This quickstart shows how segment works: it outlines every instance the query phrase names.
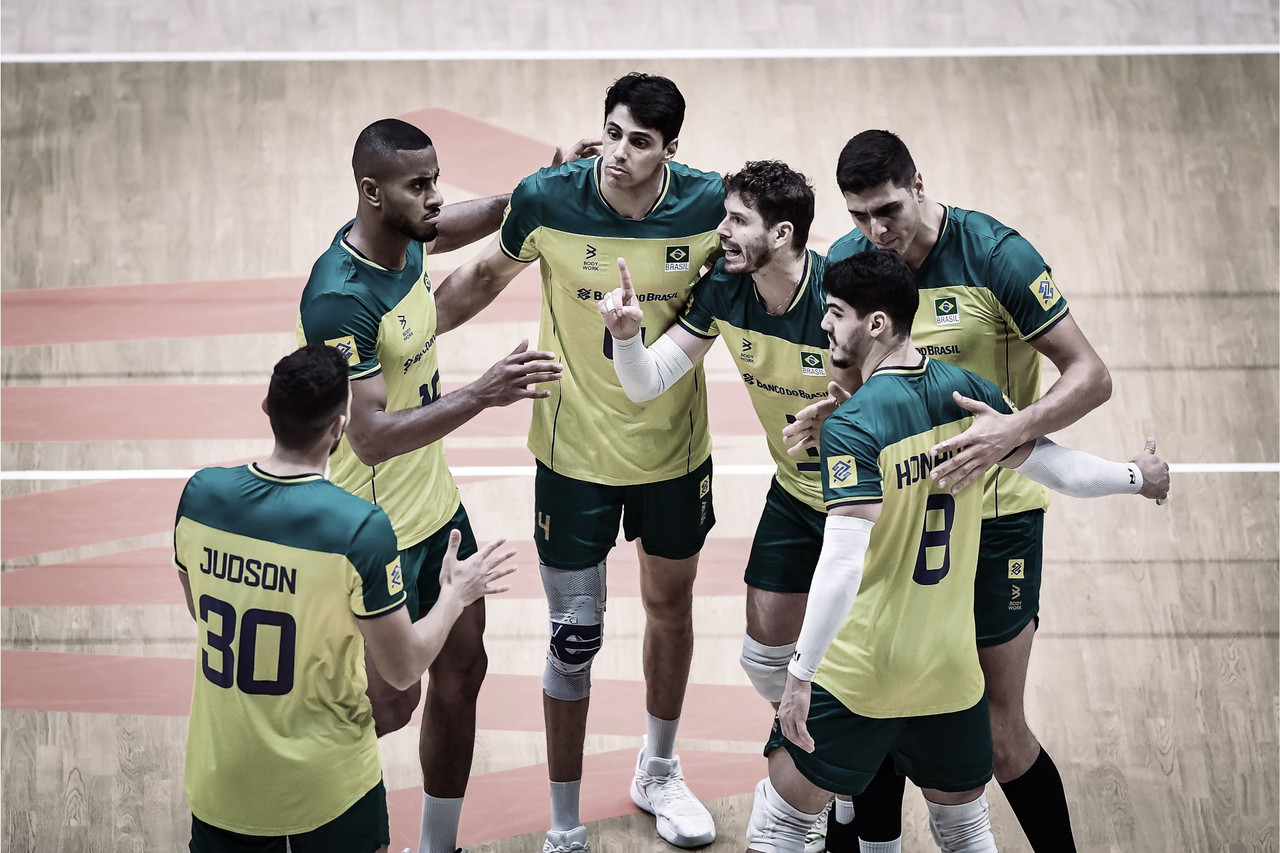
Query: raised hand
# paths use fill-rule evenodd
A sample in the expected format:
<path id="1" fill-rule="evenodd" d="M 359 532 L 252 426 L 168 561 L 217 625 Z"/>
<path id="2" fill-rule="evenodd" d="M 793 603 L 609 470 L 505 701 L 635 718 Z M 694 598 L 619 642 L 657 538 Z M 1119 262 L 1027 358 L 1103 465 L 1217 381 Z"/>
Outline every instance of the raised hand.
<path id="1" fill-rule="evenodd" d="M 1143 450 L 1131 460 L 1139 469 L 1143 478 L 1143 485 L 1138 494 L 1153 500 L 1162 505 L 1168 502 L 1170 486 L 1169 466 L 1166 460 L 1156 455 L 1156 441 L 1154 437 L 1148 437 Z"/>
<path id="2" fill-rule="evenodd" d="M 1001 460 L 1019 445 L 1013 416 L 998 412 L 981 401 L 971 399 L 953 391 L 953 398 L 958 405 L 974 415 L 973 423 L 963 432 L 934 446 L 930 452 L 935 457 L 954 452 L 952 457 L 934 467 L 930 475 L 940 486 L 954 494 L 978 480 L 987 469 Z"/>
<path id="3" fill-rule="evenodd" d="M 625 259 L 618 257 L 617 262 L 621 286 L 612 291 L 599 301 L 598 306 L 602 318 L 609 331 L 615 339 L 627 340 L 639 333 L 643 315 L 634 290 Z"/>
<path id="4" fill-rule="evenodd" d="M 481 398 L 485 406 L 505 406 L 521 399 L 538 399 L 548 397 L 551 391 L 531 388 L 531 385 L 559 380 L 563 372 L 563 365 L 555 362 L 555 353 L 545 351 L 531 351 L 526 338 L 508 355 L 493 365 L 476 383 Z"/>
<path id="5" fill-rule="evenodd" d="M 441 590 L 451 587 L 465 606 L 484 596 L 508 591 L 511 586 L 491 587 L 491 583 L 515 571 L 517 567 L 501 565 L 517 553 L 513 547 L 497 554 L 497 549 L 505 544 L 505 539 L 495 540 L 479 548 L 477 552 L 465 560 L 459 561 L 457 555 L 461 540 L 461 532 L 454 528 L 450 533 L 440 575 Z"/>
<path id="6" fill-rule="evenodd" d="M 570 162 L 584 158 L 598 155 L 602 149 L 603 140 L 599 138 L 585 138 L 580 140 L 575 144 L 570 146 L 567 152 L 563 147 L 557 146 L 550 165 L 554 167 L 566 162 Z"/>
<path id="7" fill-rule="evenodd" d="M 819 448 L 821 424 L 838 407 L 852 395 L 835 381 L 828 384 L 828 397 L 802 409 L 796 414 L 794 422 L 787 425 L 782 432 L 783 441 L 788 445 L 788 454 L 796 457 L 807 452 L 809 448 Z"/>

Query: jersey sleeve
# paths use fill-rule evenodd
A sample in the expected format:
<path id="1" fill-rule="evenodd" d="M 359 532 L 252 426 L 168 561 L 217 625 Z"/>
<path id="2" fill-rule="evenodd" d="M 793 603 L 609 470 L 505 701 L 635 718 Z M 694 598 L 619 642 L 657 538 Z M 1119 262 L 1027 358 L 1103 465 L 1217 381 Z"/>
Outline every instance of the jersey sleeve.
<path id="1" fill-rule="evenodd" d="M 186 562 L 189 558 L 184 555 L 184 549 L 185 531 L 182 522 L 186 516 L 191 494 L 197 474 L 189 479 L 185 485 L 179 500 L 175 517 L 173 537 L 173 562 L 176 569 L 184 573 L 188 573 Z"/>
<path id="2" fill-rule="evenodd" d="M 356 296 L 348 293 L 330 292 L 318 296 L 303 307 L 300 322 L 307 344 L 323 344 L 335 347 L 348 361 L 350 378 L 355 379 L 376 375 L 381 369 L 377 356 L 377 342 L 381 317 Z"/>
<path id="3" fill-rule="evenodd" d="M 991 289 L 1023 340 L 1031 340 L 1047 331 L 1068 312 L 1068 304 L 1053 280 L 1050 269 L 1038 252 L 1025 238 L 1015 232 L 1008 232 L 993 249 L 989 258 Z"/>
<path id="4" fill-rule="evenodd" d="M 352 590 L 350 604 L 352 612 L 359 618 L 377 617 L 393 611 L 406 603 L 406 594 L 400 556 L 394 531 L 385 511 L 374 506 L 366 521 L 359 529 L 348 551 L 348 557 L 359 575 L 361 584 Z"/>
<path id="5" fill-rule="evenodd" d="M 541 255 L 537 245 L 537 235 L 542 223 L 542 200 L 538 188 L 538 173 L 522 179 L 513 192 L 503 219 L 499 234 L 501 250 L 509 257 L 523 263 L 530 263 Z"/>
<path id="6" fill-rule="evenodd" d="M 883 500 L 882 479 L 879 463 L 880 448 L 875 438 L 857 424 L 862 421 L 855 407 L 829 417 L 821 429 L 821 467 L 824 501 L 828 510 L 841 506 L 859 503 L 877 503 Z"/>
<path id="7" fill-rule="evenodd" d="M 867 244 L 860 231 L 855 229 L 837 240 L 830 246 L 827 256 L 827 266 L 833 264 L 867 250 Z"/>
<path id="8" fill-rule="evenodd" d="M 701 338 L 712 339 L 719 336 L 719 332 L 715 313 L 715 289 L 712 281 L 714 269 L 701 277 L 694 286 L 683 314 L 677 318 L 677 323 L 691 333 Z"/>

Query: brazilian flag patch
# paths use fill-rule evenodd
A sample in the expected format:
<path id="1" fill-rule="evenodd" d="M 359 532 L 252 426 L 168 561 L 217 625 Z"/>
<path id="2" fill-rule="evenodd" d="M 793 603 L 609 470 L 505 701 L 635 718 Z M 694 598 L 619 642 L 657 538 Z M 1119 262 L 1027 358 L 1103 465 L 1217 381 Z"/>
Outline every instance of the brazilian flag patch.
<path id="1" fill-rule="evenodd" d="M 690 268 L 690 245 L 677 245 L 675 246 L 667 246 L 665 250 L 665 272 L 687 272 Z"/>
<path id="2" fill-rule="evenodd" d="M 809 351 L 802 351 L 800 355 L 802 374 L 806 376 L 826 376 L 824 357 L 822 353 Z"/>

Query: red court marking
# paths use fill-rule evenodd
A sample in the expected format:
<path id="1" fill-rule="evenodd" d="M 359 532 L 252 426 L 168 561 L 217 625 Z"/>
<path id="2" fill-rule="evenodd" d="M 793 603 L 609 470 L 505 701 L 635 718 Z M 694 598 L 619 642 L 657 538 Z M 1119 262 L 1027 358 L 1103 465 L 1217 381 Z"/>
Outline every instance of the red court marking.
<path id="1" fill-rule="evenodd" d="M 482 196 L 510 193 L 522 179 L 545 166 L 550 165 L 555 145 L 514 133 L 496 125 L 445 109 L 428 108 L 403 114 L 399 118 L 417 126 L 429 135 L 438 151 L 443 182 Z"/>
<path id="2" fill-rule="evenodd" d="M 128 551 L 71 562 L 18 569 L 0 574 L 0 604 L 6 607 L 31 606 L 159 605 L 184 604 L 184 597 L 173 566 L 171 548 L 161 547 Z M 695 589 L 695 595 L 742 595 L 746 590 L 741 576 L 752 544 L 748 538 L 711 539 L 702 552 Z M 511 539 L 508 543 L 518 551 L 512 561 L 521 568 L 504 582 L 512 587 L 502 598 L 542 601 L 544 594 L 538 572 L 536 550 L 532 539 Z M 614 599 L 639 597 L 638 562 L 634 546 L 619 538 L 619 544 L 609 557 L 608 594 Z"/>
<path id="3" fill-rule="evenodd" d="M 260 406 L 266 392 L 266 378 L 262 384 L 142 384 L 71 386 L 11 386 L 0 389 L 0 432 L 6 442 L 166 440 L 267 439 L 271 436 L 268 420 Z M 509 406 L 485 409 L 451 435 L 463 437 L 509 437 L 526 435 L 533 403 L 522 401 Z M 738 380 L 708 382 L 709 408 L 722 412 L 738 412 L 750 405 L 745 386 Z M 753 432 L 760 428 L 752 416 L 744 425 Z M 457 390 L 462 384 L 445 382 L 446 391 Z M 451 464 L 503 464 L 507 463 L 463 463 L 451 460 Z"/>
<path id="4" fill-rule="evenodd" d="M 551 824 L 546 764 L 471 777 L 463 809 L 458 841 L 462 844 L 479 844 L 490 840 L 546 830 Z M 628 786 L 637 760 L 633 749 L 584 756 L 580 817 L 585 823 L 640 812 L 629 797 Z M 749 792 L 768 772 L 764 756 L 702 751 L 680 751 L 679 756 L 690 788 L 700 800 L 707 801 Z M 415 788 L 388 791 L 392 841 L 390 849 L 416 848 L 421 824 L 422 790 Z"/>

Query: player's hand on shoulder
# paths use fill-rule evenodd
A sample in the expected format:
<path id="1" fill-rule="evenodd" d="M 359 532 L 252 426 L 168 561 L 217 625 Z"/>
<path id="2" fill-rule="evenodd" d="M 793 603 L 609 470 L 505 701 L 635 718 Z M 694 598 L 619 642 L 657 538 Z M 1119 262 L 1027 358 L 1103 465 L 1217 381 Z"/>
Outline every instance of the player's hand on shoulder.
<path id="1" fill-rule="evenodd" d="M 618 257 L 617 262 L 620 279 L 620 286 L 609 293 L 599 301 L 598 306 L 602 319 L 612 336 L 618 340 L 628 340 L 639 334 L 643 316 L 625 260 Z"/>
<path id="2" fill-rule="evenodd" d="M 563 374 L 563 365 L 555 361 L 555 352 L 531 350 L 526 338 L 509 354 L 489 368 L 476 383 L 483 406 L 506 406 L 520 399 L 538 399 L 548 397 L 551 391 L 529 387 L 542 383 L 558 381 Z"/>
<path id="3" fill-rule="evenodd" d="M 494 582 L 515 571 L 515 565 L 502 565 L 517 553 L 513 547 L 501 550 L 507 540 L 497 539 L 484 545 L 474 554 L 464 560 L 458 560 L 457 554 L 461 539 L 461 532 L 454 528 L 450 533 L 446 553 L 442 563 L 440 581 L 442 589 L 450 588 L 465 606 L 484 596 L 509 591 L 509 586 L 493 586 Z"/>
<path id="4" fill-rule="evenodd" d="M 826 418 L 851 396 L 850 392 L 834 381 L 828 384 L 828 393 L 827 397 L 800 410 L 795 416 L 795 420 L 783 428 L 782 435 L 784 441 L 788 446 L 788 455 L 797 456 L 804 454 L 811 448 L 819 448 L 821 427 Z"/>
<path id="5" fill-rule="evenodd" d="M 1138 466 L 1143 478 L 1143 484 L 1138 494 L 1163 504 L 1167 501 L 1170 488 L 1169 466 L 1167 461 L 1156 455 L 1156 439 L 1150 436 L 1146 441 L 1144 448 L 1131 461 Z"/>
<path id="6" fill-rule="evenodd" d="M 1017 424 L 1013 415 L 1000 413 L 983 402 L 969 398 L 957 392 L 953 392 L 953 398 L 959 406 L 973 414 L 973 422 L 965 431 L 934 446 L 930 452 L 936 457 L 953 453 L 950 458 L 934 467 L 930 475 L 941 487 L 955 494 L 976 481 L 992 466 L 996 464 L 1022 443 L 1017 436 Z"/>
<path id="7" fill-rule="evenodd" d="M 602 149 L 603 140 L 598 138 L 583 138 L 567 148 L 557 146 L 550 165 L 554 167 L 564 163 L 598 155 Z"/>

